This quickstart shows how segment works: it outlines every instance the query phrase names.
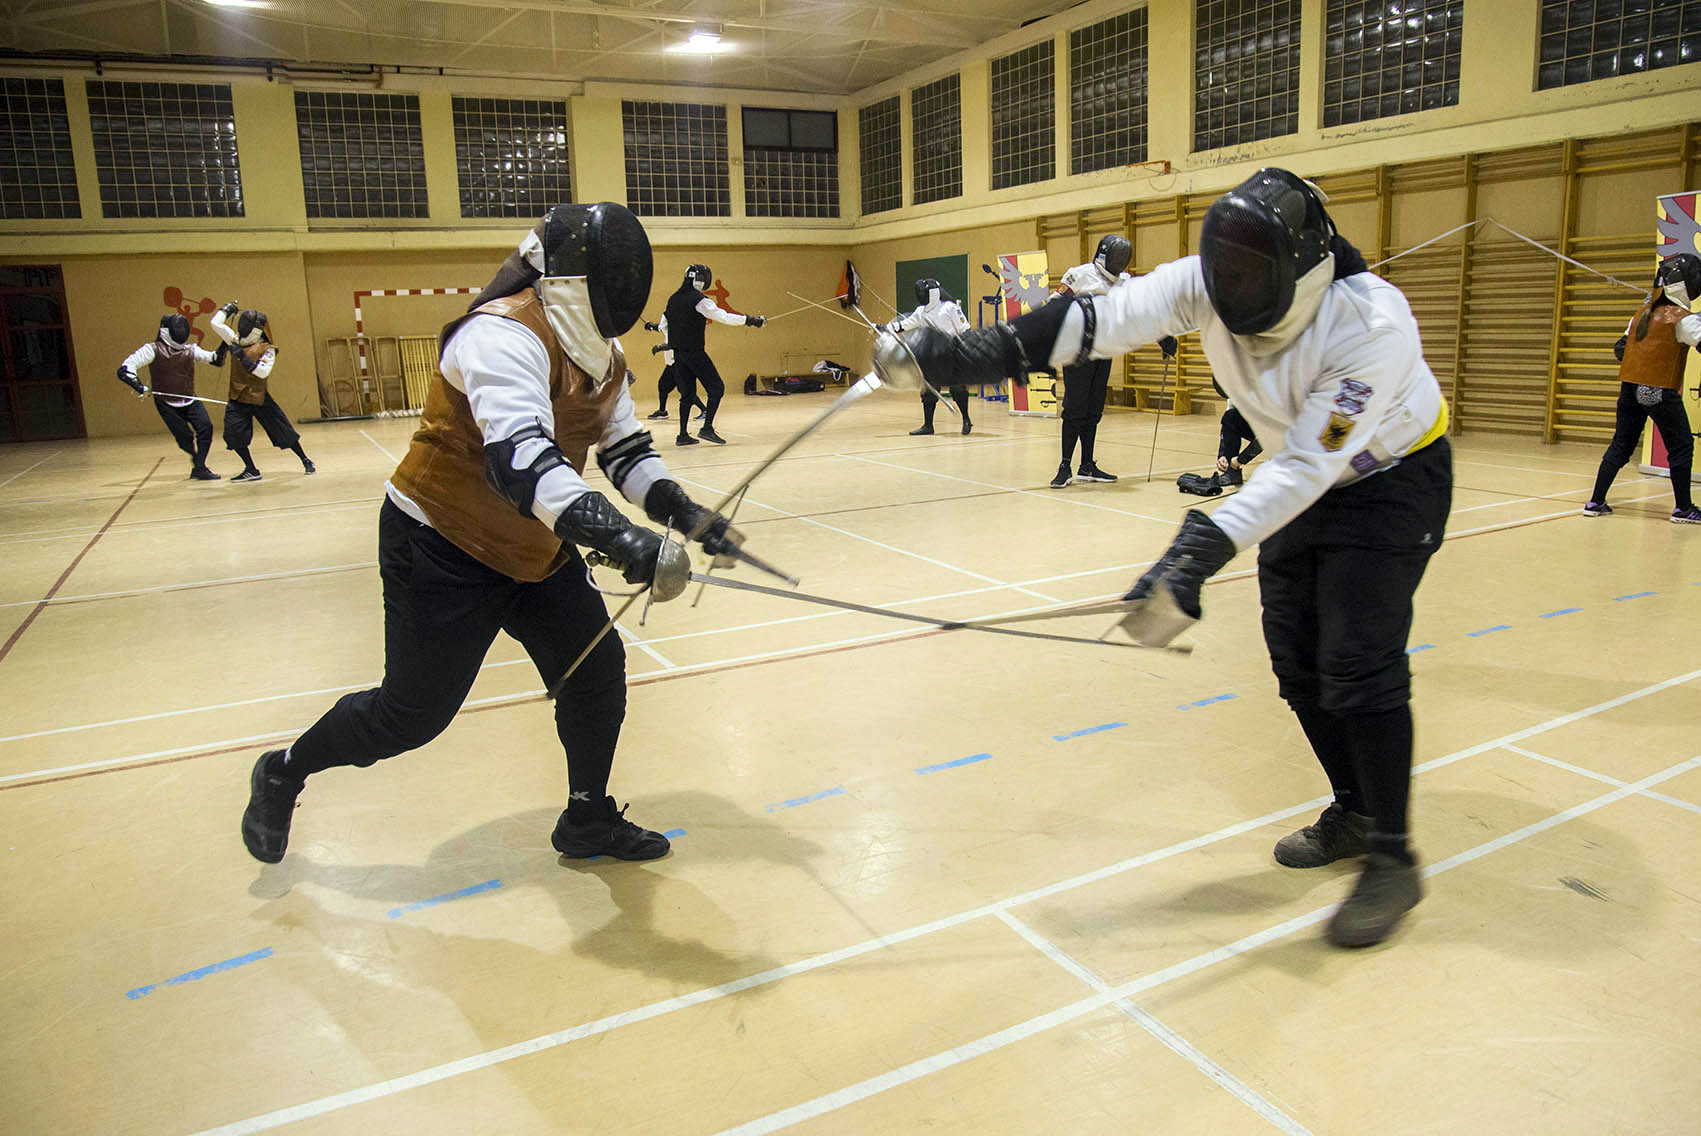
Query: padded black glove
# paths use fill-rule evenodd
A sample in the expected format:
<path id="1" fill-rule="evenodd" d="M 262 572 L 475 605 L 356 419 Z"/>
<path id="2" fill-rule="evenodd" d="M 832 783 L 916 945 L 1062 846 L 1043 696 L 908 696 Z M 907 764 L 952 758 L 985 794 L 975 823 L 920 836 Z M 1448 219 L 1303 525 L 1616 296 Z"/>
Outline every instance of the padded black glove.
<path id="1" fill-rule="evenodd" d="M 763 327 L 766 321 L 765 317 L 758 315 L 746 315 L 745 320 L 746 326 L 757 328 Z"/>
<path id="2" fill-rule="evenodd" d="M 689 537 L 704 520 L 712 515 L 709 509 L 693 501 L 674 480 L 664 479 L 655 483 L 647 493 L 644 504 L 646 514 L 655 522 L 666 525 Z M 715 516 L 695 537 L 711 557 L 735 553 L 741 545 L 725 516 Z"/>
<path id="3" fill-rule="evenodd" d="M 648 321 L 644 321 L 643 326 L 647 331 L 654 332 L 659 332 L 660 330 L 659 324 Z"/>
<path id="4" fill-rule="evenodd" d="M 139 397 L 145 397 L 148 389 L 125 366 L 120 365 L 117 370 L 117 378 L 133 389 Z"/>
<path id="5" fill-rule="evenodd" d="M 1195 620 L 1202 615 L 1200 592 L 1203 583 L 1231 560 L 1237 551 L 1232 542 L 1205 512 L 1194 508 L 1186 514 L 1180 530 L 1167 550 L 1151 568 L 1139 578 L 1123 599 L 1130 601 L 1149 598 L 1160 585 L 1168 589 L 1182 612 Z"/>
<path id="6" fill-rule="evenodd" d="M 221 307 L 218 311 L 225 316 L 228 322 L 229 318 L 236 316 L 240 310 L 240 305 L 235 301 L 231 301 Z"/>
<path id="7" fill-rule="evenodd" d="M 594 550 L 606 557 L 612 566 L 620 570 L 627 583 L 648 584 L 655 578 L 657 560 L 661 550 L 662 536 L 646 527 L 632 524 L 602 494 L 592 491 L 577 498 L 560 514 L 554 526 L 554 533 L 564 541 Z"/>
<path id="8" fill-rule="evenodd" d="M 661 344 L 652 346 L 651 351 L 652 354 L 656 354 L 672 350 L 671 344 Z"/>
<path id="9" fill-rule="evenodd" d="M 1621 335 L 1614 345 L 1613 349 L 1615 357 L 1618 361 L 1622 362 L 1627 344 L 1627 335 Z"/>
<path id="10" fill-rule="evenodd" d="M 1158 340 L 1158 344 L 1163 355 L 1166 359 L 1175 357 L 1178 352 L 1178 342 L 1175 337 L 1166 335 Z"/>

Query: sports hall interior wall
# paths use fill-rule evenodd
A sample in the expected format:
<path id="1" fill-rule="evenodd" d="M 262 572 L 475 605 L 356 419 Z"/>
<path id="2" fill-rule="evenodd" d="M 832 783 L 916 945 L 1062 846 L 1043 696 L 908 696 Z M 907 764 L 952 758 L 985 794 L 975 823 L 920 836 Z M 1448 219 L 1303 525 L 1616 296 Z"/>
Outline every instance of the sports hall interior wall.
<path id="1" fill-rule="evenodd" d="M 246 216 L 232 219 L 119 220 L 102 217 L 84 86 L 93 69 L 67 63 L 0 67 L 0 73 L 64 79 L 82 208 L 78 221 L 0 221 L 0 262 L 63 264 L 84 416 L 90 436 L 157 431 L 158 421 L 111 380 L 116 363 L 154 331 L 166 288 L 267 309 L 283 351 L 273 389 L 292 418 L 316 414 L 315 374 L 327 369 L 326 339 L 352 335 L 354 290 L 480 285 L 525 230 L 524 221 L 460 218 L 450 106 L 454 93 L 560 98 L 568 101 L 575 198 L 625 201 L 620 100 L 628 98 L 726 103 L 732 161 L 731 218 L 645 218 L 658 254 L 652 318 L 688 262 L 710 262 L 734 309 L 774 315 L 832 294 L 847 256 L 887 300 L 897 260 L 965 253 L 975 293 L 992 254 L 1046 247 L 1055 273 L 1083 258 L 1098 234 L 1120 228 L 1132 235 L 1138 267 L 1189 251 L 1206 203 L 1260 165 L 1277 160 L 1322 180 L 1345 232 L 1369 253 L 1392 253 L 1472 218 L 1489 217 L 1639 282 L 1650 264 L 1653 196 L 1698 187 L 1694 91 L 1701 83 L 1701 63 L 1537 92 L 1532 78 L 1539 6 L 1532 1 L 1465 6 L 1460 105 L 1344 127 L 1321 128 L 1322 0 L 1304 0 L 1298 133 L 1222 150 L 1192 152 L 1192 5 L 1149 6 L 1149 155 L 1170 170 L 1134 166 L 990 190 L 989 60 L 1050 36 L 1058 45 L 1058 166 L 1067 170 L 1069 32 L 1132 7 L 1121 0 L 1097 0 L 847 97 L 471 76 L 382 75 L 379 89 L 419 94 L 431 215 L 418 220 L 334 221 L 306 217 L 289 74 L 105 68 L 105 77 L 230 82 L 242 154 Z M 1397 262 L 1387 271 L 1414 299 L 1430 360 L 1454 393 L 1459 425 L 1561 437 L 1597 437 L 1611 422 L 1598 390 L 1611 376 L 1598 344 L 1630 293 L 1611 289 L 1596 297 L 1586 276 L 1557 273 L 1558 261 L 1488 226 Z M 859 216 L 857 109 L 953 72 L 962 74 L 963 195 L 918 207 L 912 203 L 909 98 L 902 97 L 905 207 Z M 743 104 L 837 109 L 840 120 L 840 220 L 809 222 L 751 218 L 744 215 L 739 109 Z M 711 346 L 732 389 L 749 373 L 804 369 L 821 356 L 861 366 L 867 350 L 851 323 L 809 310 L 761 330 L 716 329 Z M 466 297 L 371 298 L 366 309 L 368 335 L 429 334 L 460 309 Z M 1156 351 L 1133 355 L 1113 398 L 1129 405 L 1153 400 L 1162 373 Z M 1178 374 L 1187 397 L 1164 405 L 1197 411 L 1209 405 L 1203 360 L 1185 340 Z M 642 330 L 627 338 L 641 380 L 657 373 Z"/>

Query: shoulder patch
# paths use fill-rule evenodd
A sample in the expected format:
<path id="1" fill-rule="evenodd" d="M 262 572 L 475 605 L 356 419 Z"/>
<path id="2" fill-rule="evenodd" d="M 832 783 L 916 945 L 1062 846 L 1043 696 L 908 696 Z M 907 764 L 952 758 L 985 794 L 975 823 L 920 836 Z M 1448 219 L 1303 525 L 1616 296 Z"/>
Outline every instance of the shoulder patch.
<path id="1" fill-rule="evenodd" d="M 1331 416 L 1324 429 L 1319 436 L 1319 442 L 1326 451 L 1335 452 L 1341 449 L 1353 427 L 1352 419 L 1336 411 Z"/>

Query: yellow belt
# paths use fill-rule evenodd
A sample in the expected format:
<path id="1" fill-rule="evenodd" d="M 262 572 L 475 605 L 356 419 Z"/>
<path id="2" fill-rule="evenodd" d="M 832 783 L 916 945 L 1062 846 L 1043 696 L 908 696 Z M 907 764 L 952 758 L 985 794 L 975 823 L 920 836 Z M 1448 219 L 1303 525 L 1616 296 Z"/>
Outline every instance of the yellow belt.
<path id="1" fill-rule="evenodd" d="M 1449 411 L 1445 397 L 1442 397 L 1439 412 L 1433 425 L 1407 452 L 1406 456 L 1416 453 L 1447 433 L 1449 422 Z"/>

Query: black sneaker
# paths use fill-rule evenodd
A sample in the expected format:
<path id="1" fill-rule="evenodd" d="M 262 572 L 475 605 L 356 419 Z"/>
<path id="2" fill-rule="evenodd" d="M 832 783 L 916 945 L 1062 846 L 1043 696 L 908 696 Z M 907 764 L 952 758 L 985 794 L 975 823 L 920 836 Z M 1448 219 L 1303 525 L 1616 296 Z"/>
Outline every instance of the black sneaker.
<path id="1" fill-rule="evenodd" d="M 909 432 L 911 436 L 922 436 L 931 435 L 935 432 L 933 426 L 924 423 L 924 425 Z"/>
<path id="2" fill-rule="evenodd" d="M 1102 470 L 1092 463 L 1088 463 L 1081 466 L 1077 472 L 1077 479 L 1082 481 L 1104 483 L 1113 483 L 1117 481 L 1117 477 Z"/>
<path id="3" fill-rule="evenodd" d="M 1225 487 L 1238 487 L 1242 485 L 1244 480 L 1244 474 L 1242 468 L 1231 465 L 1228 469 L 1216 475 L 1219 483 Z"/>
<path id="4" fill-rule="evenodd" d="M 1701 524 L 1701 508 L 1692 504 L 1685 507 L 1675 508 L 1670 518 L 1672 524 L 1687 524 L 1696 525 Z"/>
<path id="5" fill-rule="evenodd" d="M 1367 854 L 1364 869 L 1353 891 L 1329 920 L 1326 931 L 1329 941 L 1339 947 L 1366 947 L 1381 942 L 1393 931 L 1403 916 L 1421 900 L 1423 893 L 1419 871 L 1414 863 L 1395 855 L 1374 852 Z"/>
<path id="6" fill-rule="evenodd" d="M 1071 484 L 1073 479 L 1068 462 L 1062 462 L 1056 474 L 1049 484 L 1051 488 L 1056 489 L 1064 488 Z"/>
<path id="7" fill-rule="evenodd" d="M 251 775 L 251 796 L 241 822 L 241 834 L 247 849 L 254 858 L 266 863 L 277 863 L 284 857 L 293 813 L 305 781 L 283 775 L 280 769 L 285 750 L 273 750 L 264 752 L 256 762 Z"/>
<path id="8" fill-rule="evenodd" d="M 199 465 L 192 468 L 190 478 L 196 480 L 216 480 L 220 479 L 220 475 L 203 465 Z"/>
<path id="9" fill-rule="evenodd" d="M 302 461 L 304 475 L 313 475 L 316 471 L 316 467 L 314 463 L 311 459 L 303 458 Z"/>
<path id="10" fill-rule="evenodd" d="M 723 445 L 727 444 L 726 439 L 718 434 L 711 426 L 705 425 L 699 428 L 699 438 L 719 445 Z"/>
<path id="11" fill-rule="evenodd" d="M 667 419 L 670 417 L 669 412 L 665 409 L 660 409 L 646 416 L 650 419 Z"/>
<path id="12" fill-rule="evenodd" d="M 262 479 L 261 471 L 251 468 L 242 471 L 231 479 L 234 482 L 254 482 Z"/>
<path id="13" fill-rule="evenodd" d="M 1275 844 L 1274 855 L 1278 863 L 1291 868 L 1310 868 L 1323 866 L 1340 859 L 1362 856 L 1366 851 L 1371 818 L 1349 812 L 1336 803 L 1331 803 L 1322 813 L 1316 822 L 1284 837 Z"/>
<path id="14" fill-rule="evenodd" d="M 1593 517 L 1609 515 L 1613 512 L 1612 508 L 1604 502 L 1589 501 L 1582 508 L 1583 515 Z"/>
<path id="15" fill-rule="evenodd" d="M 961 432 L 964 435 L 969 435 L 972 430 L 972 422 L 965 416 L 962 421 Z"/>
<path id="16" fill-rule="evenodd" d="M 682 434 L 676 438 L 676 446 L 683 446 L 700 444 L 698 439 L 687 434 Z"/>
<path id="17" fill-rule="evenodd" d="M 617 807 L 613 797 L 605 797 L 604 815 L 589 821 L 574 824 L 568 811 L 563 811 L 550 840 L 554 849 L 564 857 L 576 859 L 605 855 L 628 861 L 650 860 L 664 856 L 670 851 L 670 840 L 660 833 L 644 829 L 625 819 L 626 806 Z"/>

